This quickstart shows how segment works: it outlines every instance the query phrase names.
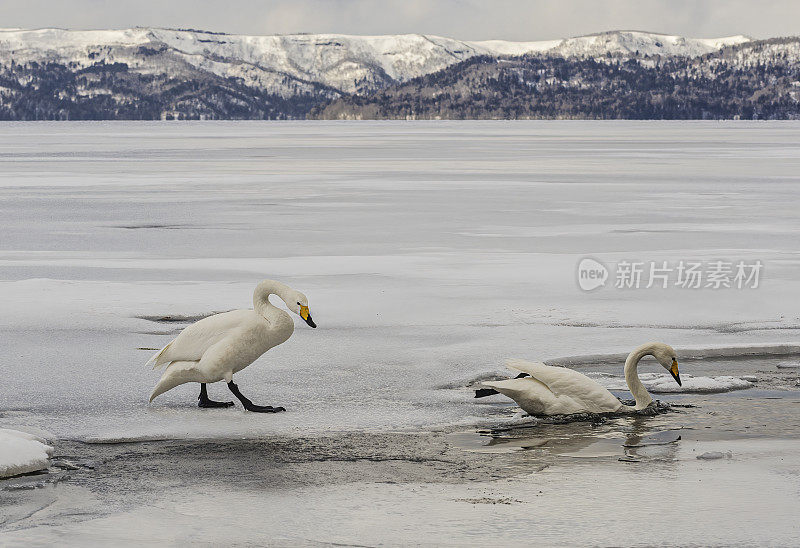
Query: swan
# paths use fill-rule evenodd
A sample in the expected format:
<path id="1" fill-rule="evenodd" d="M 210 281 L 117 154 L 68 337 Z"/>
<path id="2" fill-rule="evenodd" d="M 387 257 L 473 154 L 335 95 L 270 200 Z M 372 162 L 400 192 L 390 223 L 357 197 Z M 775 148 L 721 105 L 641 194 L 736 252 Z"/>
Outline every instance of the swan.
<path id="1" fill-rule="evenodd" d="M 670 373 L 677 383 L 681 385 L 676 354 L 673 348 L 661 342 L 650 342 L 637 347 L 627 357 L 624 368 L 626 382 L 635 400 L 635 406 L 629 406 L 622 403 L 608 390 L 592 379 L 574 370 L 516 359 L 507 361 L 508 368 L 521 372 L 517 378 L 480 383 L 491 388 L 476 390 L 476 398 L 500 393 L 512 399 L 529 415 L 556 415 L 582 413 L 629 413 L 647 408 L 654 401 L 637 375 L 637 365 L 645 355 L 652 355 Z"/>
<path id="2" fill-rule="evenodd" d="M 285 411 L 283 407 L 262 406 L 254 404 L 240 392 L 232 377 L 270 349 L 288 340 L 294 330 L 294 323 L 290 315 L 270 302 L 269 295 L 276 295 L 285 303 L 289 310 L 298 315 L 312 328 L 317 328 L 309 312 L 307 296 L 278 281 L 264 279 L 256 286 L 253 296 L 253 309 L 235 310 L 210 316 L 188 326 L 173 340 L 152 357 L 147 363 L 155 369 L 167 365 L 164 373 L 150 395 L 150 402 L 163 393 L 179 385 L 189 382 L 200 382 L 201 386 L 198 406 L 204 408 L 234 406 L 233 402 L 220 402 L 209 400 L 205 384 L 224 380 L 231 391 L 248 411 L 267 413 Z"/>

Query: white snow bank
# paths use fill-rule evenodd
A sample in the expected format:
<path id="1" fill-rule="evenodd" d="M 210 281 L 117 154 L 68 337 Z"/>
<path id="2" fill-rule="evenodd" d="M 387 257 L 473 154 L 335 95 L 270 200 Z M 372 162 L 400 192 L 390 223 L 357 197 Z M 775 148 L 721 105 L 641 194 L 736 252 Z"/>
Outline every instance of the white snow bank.
<path id="1" fill-rule="evenodd" d="M 732 376 L 698 377 L 687 375 L 681 377 L 682 385 L 678 385 L 670 375 L 655 373 L 641 373 L 639 377 L 649 392 L 656 393 L 717 393 L 750 388 L 753 384 L 741 378 Z M 589 373 L 588 375 L 609 390 L 629 390 L 623 377 L 610 377 L 604 373 Z"/>
<path id="2" fill-rule="evenodd" d="M 31 434 L 11 429 L 0 429 L 0 478 L 8 477 L 28 473 L 47 468 L 50 458 L 53 454 L 53 447 L 47 445 L 46 441 Z"/>

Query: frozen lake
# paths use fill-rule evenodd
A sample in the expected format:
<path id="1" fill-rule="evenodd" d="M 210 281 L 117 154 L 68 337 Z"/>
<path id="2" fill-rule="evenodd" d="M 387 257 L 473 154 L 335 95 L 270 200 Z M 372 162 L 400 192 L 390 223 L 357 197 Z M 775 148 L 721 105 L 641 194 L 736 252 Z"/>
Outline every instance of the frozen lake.
<path id="1" fill-rule="evenodd" d="M 714 433 L 693 438 L 699 444 L 739 438 L 747 429 L 770 425 L 762 434 L 785 449 L 797 439 L 800 410 L 796 367 L 796 344 L 800 339 L 800 222 L 800 124 L 743 122 L 445 122 L 283 123 L 223 122 L 219 123 L 37 123 L 0 125 L 0 319 L 0 427 L 19 428 L 75 443 L 172 439 L 309 438 L 347 432 L 464 431 L 510 418 L 514 411 L 499 399 L 474 400 L 469 386 L 475 379 L 504 374 L 504 358 L 548 359 L 587 355 L 570 363 L 619 387 L 623 357 L 603 358 L 596 355 L 624 354 L 644 341 L 661 340 L 684 352 L 682 376 L 755 378 L 753 388 L 718 394 L 659 394 L 660 399 L 707 406 L 681 415 L 680 426 Z M 257 403 L 286 406 L 287 413 L 266 416 L 196 408 L 197 385 L 183 385 L 146 404 L 159 375 L 143 364 L 186 324 L 179 320 L 251 305 L 254 285 L 263 278 L 276 278 L 307 294 L 317 330 L 298 321 L 292 338 L 234 377 L 244 394 Z M 672 270 L 667 288 L 647 287 L 650 264 L 693 262 L 762 263 L 758 287 L 679 287 Z M 577 263 L 590 256 L 610 270 L 607 286 L 584 292 L 577 283 Z M 644 265 L 640 288 L 615 288 L 615 276 L 624 262 Z M 230 399 L 222 384 L 210 386 L 211 398 Z M 644 364 L 641 373 L 664 372 Z M 668 429 L 670 414 L 657 420 Z"/>

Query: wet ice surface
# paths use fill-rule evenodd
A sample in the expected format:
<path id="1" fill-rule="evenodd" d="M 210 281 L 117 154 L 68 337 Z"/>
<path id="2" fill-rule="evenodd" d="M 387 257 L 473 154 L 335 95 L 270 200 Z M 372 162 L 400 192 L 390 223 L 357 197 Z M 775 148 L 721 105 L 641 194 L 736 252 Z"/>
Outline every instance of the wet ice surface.
<path id="1" fill-rule="evenodd" d="M 661 340 L 679 348 L 747 347 L 797 342 L 800 315 L 795 308 L 800 289 L 796 190 L 800 171 L 800 125 L 788 123 L 442 123 L 7 124 L 0 127 L 0 337 L 0 427 L 20 428 L 61 441 L 78 440 L 67 455 L 79 461 L 107 451 L 97 441 L 176 439 L 312 439 L 335 432 L 363 432 L 358 445 L 385 431 L 458 431 L 470 438 L 441 441 L 471 456 L 468 446 L 487 443 L 474 426 L 512 421 L 514 406 L 499 399 L 475 400 L 467 384 L 478 377 L 505 375 L 504 358 L 548 359 L 568 356 L 626 352 L 644 341 Z M 609 482 L 596 496 L 622 494 L 665 478 L 703 478 L 702 466 L 714 466 L 715 485 L 747 472 L 773 486 L 779 465 L 797 470 L 796 455 L 777 465 L 791 442 L 763 441 L 797 438 L 800 409 L 796 355 L 765 356 L 680 361 L 682 374 L 700 377 L 757 377 L 750 388 L 722 393 L 659 394 L 661 400 L 698 406 L 644 419 L 648 435 L 680 427 L 682 440 L 649 451 L 673 447 L 681 455 L 632 478 L 626 475 L 643 462 L 622 462 L 633 419 L 551 426 L 506 437 L 554 439 L 535 449 L 515 449 L 502 458 L 523 459 L 523 469 L 573 478 L 563 492 L 552 486 L 549 507 L 589 503 L 574 499 L 601 468 Z M 294 336 L 235 377 L 241 390 L 257 403 L 286 406 L 288 412 L 264 417 L 235 410 L 197 410 L 197 386 L 184 385 L 146 405 L 147 396 L 159 376 L 142 365 L 193 317 L 250 305 L 254 283 L 265 277 L 279 278 L 307 294 L 319 330 L 298 323 Z M 432 511 L 454 526 L 443 538 L 471 538 L 469 525 L 457 536 L 458 515 L 478 507 L 518 509 L 495 515 L 494 532 L 507 541 L 539 532 L 505 524 L 518 513 L 531 515 L 530 477 L 488 499 L 524 500 L 525 504 L 471 504 L 455 499 L 481 499 L 480 488 L 427 487 L 431 474 L 408 475 L 403 485 L 357 484 L 365 463 L 346 480 L 350 487 L 326 491 L 324 480 L 305 491 L 250 493 L 246 484 L 230 490 L 213 478 L 208 481 L 232 507 L 279 497 L 288 513 L 315 499 L 319 509 L 363 490 L 365 506 L 376 514 L 395 495 L 407 503 L 398 526 L 411 535 Z M 602 261 L 761 260 L 766 266 L 757 290 L 603 289 L 585 294 L 575 284 L 575 265 L 586 255 Z M 175 502 L 163 493 L 145 498 L 141 516 L 121 504 L 120 516 L 85 526 L 87 536 L 146 515 L 157 535 L 160 509 Z M 177 494 L 198 507 L 196 515 L 177 509 L 188 528 L 212 510 L 191 492 L 192 478 L 176 466 Z M 319 539 L 380 542 L 365 528 L 349 536 L 310 511 Z M 619 383 L 623 362 L 576 361 L 575 367 Z M 76 475 L 101 508 L 112 487 L 92 483 L 93 471 L 81 469 Z M 734 451 L 731 461 L 697 461 L 695 450 Z M 798 503 L 780 485 L 776 492 L 778 509 Z M 681 538 L 658 526 L 644 542 Z M 746 489 L 740 483 L 716 491 L 719 501 Z M 748 541 L 747 533 L 728 536 L 721 524 L 719 542 Z M 588 519 L 581 538 L 600 544 Z M 213 385 L 211 398 L 229 399 L 225 386 Z M 642 363 L 642 375 L 663 374 L 657 365 Z M 35 493 L 76 488 L 68 480 Z M 58 519 L 44 519 L 42 535 L 52 534 Z M 766 456 L 738 460 L 752 446 Z M 595 455 L 583 460 L 561 455 L 576 453 Z M 762 531 L 780 531 L 765 522 Z"/>
<path id="2" fill-rule="evenodd" d="M 104 459 L 96 468 L 62 473 L 62 481 L 36 488 L 0 490 L 4 545 L 50 544 L 70 540 L 85 544 L 182 543 L 188 539 L 202 545 L 250 545 L 383 544 L 462 545 L 490 539 L 498 545 L 527 546 L 534 535 L 542 545 L 792 545 L 800 529 L 796 517 L 800 465 L 795 457 L 800 447 L 798 440 L 764 439 L 701 441 L 685 438 L 624 449 L 634 456 L 622 461 L 612 440 L 583 431 L 555 454 L 535 449 L 489 454 L 464 451 L 429 436 L 346 434 L 327 439 L 301 440 L 290 438 L 197 445 L 189 442 L 176 447 L 157 442 L 103 446 Z M 708 454 L 723 454 L 723 458 L 696 458 Z"/>

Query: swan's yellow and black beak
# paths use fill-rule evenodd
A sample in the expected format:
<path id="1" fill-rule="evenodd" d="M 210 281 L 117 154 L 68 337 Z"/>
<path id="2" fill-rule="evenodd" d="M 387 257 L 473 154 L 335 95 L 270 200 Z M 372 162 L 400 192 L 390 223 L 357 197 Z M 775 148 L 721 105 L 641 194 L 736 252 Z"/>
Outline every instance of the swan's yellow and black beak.
<path id="1" fill-rule="evenodd" d="M 672 376 L 678 384 L 680 386 L 682 385 L 679 373 L 677 360 L 673 359 L 671 369 L 670 367 L 670 372 Z"/>
<path id="2" fill-rule="evenodd" d="M 316 328 L 317 326 L 310 316 L 309 308 L 306 306 L 300 306 L 300 315 L 303 320 L 312 328 Z"/>

